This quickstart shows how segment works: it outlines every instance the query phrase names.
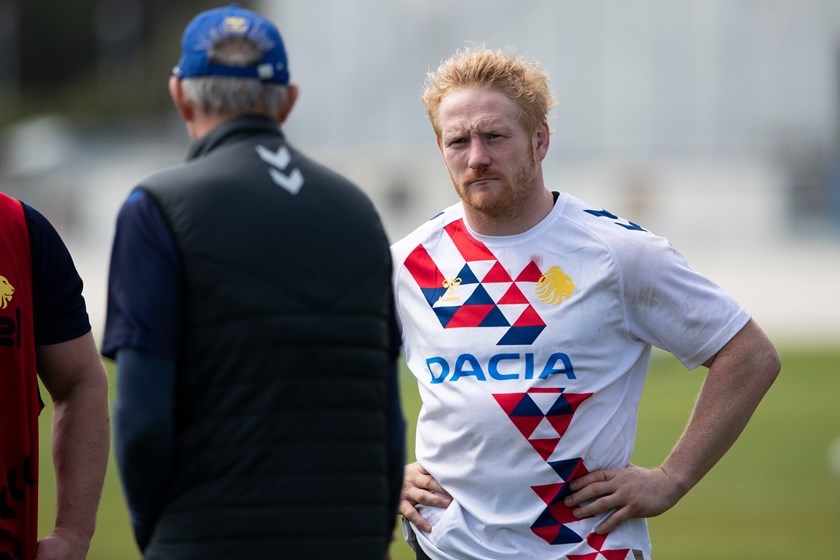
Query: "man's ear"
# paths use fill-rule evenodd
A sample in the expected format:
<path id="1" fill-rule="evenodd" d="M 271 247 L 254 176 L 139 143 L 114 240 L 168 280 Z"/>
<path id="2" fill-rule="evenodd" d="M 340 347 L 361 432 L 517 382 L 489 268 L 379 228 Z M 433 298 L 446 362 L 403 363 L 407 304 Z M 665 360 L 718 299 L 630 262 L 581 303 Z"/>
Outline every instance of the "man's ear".
<path id="1" fill-rule="evenodd" d="M 289 84 L 286 88 L 286 95 L 284 101 L 279 110 L 277 116 L 277 122 L 280 124 L 284 123 L 292 109 L 298 97 L 299 89 L 296 84 Z"/>
<path id="2" fill-rule="evenodd" d="M 543 121 L 536 129 L 533 136 L 533 148 L 536 162 L 543 161 L 547 154 L 550 142 L 550 138 L 551 132 L 547 122 Z"/>
<path id="3" fill-rule="evenodd" d="M 171 76 L 169 80 L 168 87 L 171 98 L 175 106 L 183 120 L 188 123 L 192 121 L 194 117 L 194 110 L 191 102 L 190 102 L 184 97 L 181 80 L 175 76 Z"/>

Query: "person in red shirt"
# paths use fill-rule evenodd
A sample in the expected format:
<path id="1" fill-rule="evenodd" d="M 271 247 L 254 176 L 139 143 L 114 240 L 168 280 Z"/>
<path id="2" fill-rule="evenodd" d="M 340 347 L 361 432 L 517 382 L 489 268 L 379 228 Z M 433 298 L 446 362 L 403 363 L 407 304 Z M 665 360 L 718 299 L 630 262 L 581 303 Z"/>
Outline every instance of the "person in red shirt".
<path id="1" fill-rule="evenodd" d="M 109 453 L 108 380 L 93 339 L 82 293 L 82 283 L 64 243 L 46 218 L 26 204 L 0 193 L 0 475 L 0 560 L 83 560 L 86 556 L 93 533 Z M 57 486 L 57 515 L 53 531 L 41 540 L 37 540 L 38 416 L 44 405 L 40 398 L 37 375 L 53 400 L 52 450 Z"/>

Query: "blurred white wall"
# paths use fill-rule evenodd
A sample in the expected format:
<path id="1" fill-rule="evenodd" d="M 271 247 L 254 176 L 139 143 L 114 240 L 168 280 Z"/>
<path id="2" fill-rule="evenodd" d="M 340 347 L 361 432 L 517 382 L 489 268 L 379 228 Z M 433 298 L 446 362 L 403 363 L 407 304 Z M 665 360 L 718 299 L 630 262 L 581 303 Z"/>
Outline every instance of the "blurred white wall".
<path id="1" fill-rule="evenodd" d="M 542 64 L 549 73 L 559 102 L 552 114 L 552 146 L 544 167 L 548 184 L 628 217 L 670 240 L 698 268 L 734 294 L 773 335 L 799 342 L 840 342 L 840 236 L 840 184 L 835 186 L 835 212 L 797 218 L 790 209 L 798 185 L 793 157 L 816 149 L 836 154 L 840 128 L 840 4 L 834 0 L 533 0 L 529 2 L 344 0 L 266 0 L 261 7 L 281 28 L 289 54 L 292 79 L 301 86 L 301 97 L 286 130 L 302 149 L 343 171 L 370 192 L 379 206 L 391 237 L 399 238 L 455 199 L 419 98 L 425 74 L 451 53 L 471 42 L 494 48 L 512 47 Z"/>
<path id="2" fill-rule="evenodd" d="M 535 0 L 520 3 L 503 1 L 391 0 L 267 0 L 260 5 L 278 23 L 287 42 L 292 78 L 302 86 L 303 95 L 293 129 L 300 142 L 323 148 L 386 144 L 398 139 L 403 144 L 426 144 L 429 132 L 418 100 L 425 72 L 468 42 L 483 43 L 492 48 L 514 47 L 524 55 L 540 61 L 552 77 L 559 102 L 554 114 L 555 141 L 563 157 L 608 153 L 641 156 L 662 152 L 725 153 L 749 151 L 792 133 L 823 136 L 837 132 L 837 75 L 840 23 L 840 4 L 834 0 Z"/>
<path id="3" fill-rule="evenodd" d="M 840 181 L 833 192 L 808 166 L 840 159 L 840 3 L 835 0 L 483 0 L 264 0 L 260 10 L 276 21 L 286 41 L 292 78 L 301 88 L 301 97 L 285 128 L 289 138 L 301 149 L 359 183 L 379 207 L 390 236 L 396 240 L 455 199 L 419 98 L 426 72 L 469 41 L 495 48 L 512 47 L 545 66 L 559 99 L 550 121 L 554 131 L 545 173 L 548 184 L 616 212 L 669 239 L 699 269 L 734 294 L 776 339 L 804 343 L 840 342 Z M 188 140 L 173 111 L 171 125 L 161 128 L 148 123 L 106 121 L 79 131 L 54 114 L 2 130 L 4 190 L 32 202 L 54 221 L 70 247 L 86 282 L 85 292 L 97 337 L 103 329 L 108 255 L 118 206 L 142 175 L 183 160 Z"/>

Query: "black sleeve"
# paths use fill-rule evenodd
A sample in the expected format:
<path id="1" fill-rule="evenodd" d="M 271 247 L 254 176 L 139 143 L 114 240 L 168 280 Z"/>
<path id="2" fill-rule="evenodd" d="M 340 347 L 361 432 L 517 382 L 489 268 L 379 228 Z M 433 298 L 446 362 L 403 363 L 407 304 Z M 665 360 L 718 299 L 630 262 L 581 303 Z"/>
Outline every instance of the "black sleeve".
<path id="1" fill-rule="evenodd" d="M 24 211 L 29 234 L 32 261 L 34 325 L 36 345 L 54 344 L 74 339 L 87 333 L 91 328 L 82 293 L 82 281 L 76 269 L 69 252 L 56 230 L 44 216 L 30 206 L 24 204 Z"/>
<path id="2" fill-rule="evenodd" d="M 175 361 L 132 348 L 121 348 L 116 354 L 117 370 L 116 395 L 113 408 L 114 430 L 114 451 L 136 540 L 141 550 L 145 549 L 151 539 L 156 523 L 166 501 L 166 493 L 170 480 L 175 449 L 174 438 L 173 404 L 176 370 Z"/>
<path id="3" fill-rule="evenodd" d="M 387 386 L 388 404 L 387 416 L 388 426 L 388 445 L 389 505 L 392 515 L 390 515 L 386 531 L 389 542 L 395 526 L 403 480 L 403 473 L 406 459 L 405 440 L 406 423 L 402 412 L 401 399 L 399 387 L 399 375 L 398 360 L 400 353 L 400 342 L 401 338 L 392 306 L 390 325 L 391 337 L 391 364 Z"/>

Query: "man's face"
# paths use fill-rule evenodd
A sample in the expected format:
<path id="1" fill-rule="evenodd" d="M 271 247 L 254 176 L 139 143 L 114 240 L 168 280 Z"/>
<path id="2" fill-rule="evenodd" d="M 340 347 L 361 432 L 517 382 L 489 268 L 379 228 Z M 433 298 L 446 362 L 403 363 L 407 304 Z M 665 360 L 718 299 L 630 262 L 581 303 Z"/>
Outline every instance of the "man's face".
<path id="1" fill-rule="evenodd" d="M 535 133 L 529 134 L 518 121 L 516 104 L 502 92 L 485 89 L 467 88 L 446 94 L 439 107 L 440 137 L 438 141 L 448 171 L 458 194 L 467 208 L 491 219 L 514 218 L 542 189 L 542 178 L 539 163 L 545 156 L 547 141 L 541 143 L 540 138 L 547 137 L 547 126 L 540 126 Z"/>

